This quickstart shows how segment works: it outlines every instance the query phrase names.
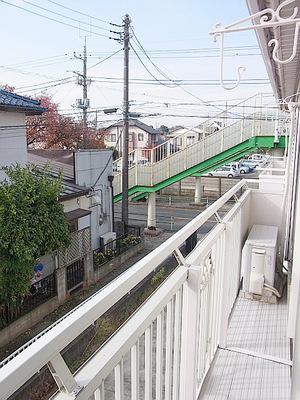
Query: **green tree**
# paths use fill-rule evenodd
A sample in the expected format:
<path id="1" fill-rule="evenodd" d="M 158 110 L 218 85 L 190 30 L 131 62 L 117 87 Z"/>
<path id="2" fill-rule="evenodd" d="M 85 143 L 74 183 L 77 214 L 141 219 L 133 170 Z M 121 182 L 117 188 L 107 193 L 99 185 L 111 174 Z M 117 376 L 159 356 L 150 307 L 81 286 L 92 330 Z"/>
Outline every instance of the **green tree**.
<path id="1" fill-rule="evenodd" d="M 30 279 L 33 275 L 33 268 L 38 257 L 56 250 L 65 250 L 70 244 L 70 237 L 67 220 L 63 210 L 63 205 L 58 202 L 58 196 L 62 189 L 62 180 L 60 174 L 56 179 L 51 176 L 47 166 L 41 171 L 35 166 L 22 167 L 18 164 L 3 168 L 8 178 L 0 183 L 0 296 L 3 301 L 12 303 L 16 302 L 17 298 L 27 293 L 30 287 Z"/>
<path id="2" fill-rule="evenodd" d="M 159 129 L 160 129 L 160 131 L 164 133 L 168 133 L 169 132 L 169 128 L 167 126 L 163 125 L 161 125 Z"/>

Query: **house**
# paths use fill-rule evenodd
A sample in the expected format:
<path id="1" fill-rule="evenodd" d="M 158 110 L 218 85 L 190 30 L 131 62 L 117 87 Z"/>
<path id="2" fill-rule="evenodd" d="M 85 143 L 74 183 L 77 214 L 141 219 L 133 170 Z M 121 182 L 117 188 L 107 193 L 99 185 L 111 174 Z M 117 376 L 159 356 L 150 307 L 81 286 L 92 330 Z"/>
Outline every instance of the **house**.
<path id="1" fill-rule="evenodd" d="M 158 142 L 158 140 L 161 134 L 160 131 L 156 130 L 151 126 L 145 124 L 139 120 L 130 118 L 129 121 L 129 131 L 128 135 L 129 137 L 128 148 L 129 152 L 137 149 L 138 155 L 138 159 L 142 154 L 142 149 L 148 149 L 154 147 Z M 123 121 L 119 121 L 105 129 L 105 146 L 110 147 L 116 148 L 120 157 L 122 153 L 122 143 Z"/>
<path id="2" fill-rule="evenodd" d="M 168 140 L 173 139 L 173 141 L 174 147 L 180 150 L 181 149 L 200 140 L 202 136 L 202 129 L 201 131 L 198 127 L 190 128 L 186 128 L 182 126 L 176 126 L 178 127 L 171 128 L 167 134 L 165 136 L 167 141 Z"/>
<path id="3" fill-rule="evenodd" d="M 71 213 L 72 218 L 77 215 L 78 221 L 73 220 L 73 230 L 80 230 L 87 226 L 91 226 L 91 249 L 96 251 L 100 246 L 100 238 L 110 232 L 112 238 L 115 238 L 113 222 L 112 183 L 112 151 L 108 149 L 94 150 L 59 150 L 37 149 L 35 150 L 28 150 L 28 155 L 29 161 L 41 167 L 50 162 L 50 168 L 55 174 L 61 169 L 63 172 L 63 182 L 65 189 L 60 198 L 64 205 L 65 213 Z M 79 193 L 84 193 L 84 198 L 80 198 Z M 78 197 L 76 200 L 76 193 L 78 193 Z M 84 210 L 89 210 L 88 214 Z"/>
<path id="4" fill-rule="evenodd" d="M 0 90 L 0 119 L 1 123 L 0 136 L 1 143 L 0 150 L 0 166 L 8 166 L 14 163 L 18 163 L 24 166 L 29 163 L 35 164 L 42 169 L 48 163 L 50 172 L 55 178 L 61 170 L 63 190 L 59 197 L 59 201 L 63 204 L 65 213 L 70 226 L 71 244 L 67 251 L 41 255 L 39 264 L 43 270 L 35 271 L 33 266 L 32 283 L 36 291 L 40 291 L 46 294 L 45 301 L 50 298 L 49 302 L 40 305 L 39 310 L 29 319 L 25 317 L 23 323 L 19 320 L 8 327 L 7 332 L 2 331 L 2 340 L 7 342 L 13 336 L 21 333 L 44 316 L 54 310 L 67 299 L 71 292 L 81 286 L 89 285 L 97 279 L 94 273 L 92 252 L 100 247 L 101 237 L 115 239 L 116 235 L 113 231 L 113 213 L 112 194 L 111 165 L 112 151 L 107 149 L 101 150 L 70 151 L 66 150 L 27 150 L 25 116 L 28 115 L 41 114 L 45 109 L 39 102 L 16 94 Z M 1 178 L 5 179 L 4 171 L 0 171 Z"/>
<path id="5" fill-rule="evenodd" d="M 203 124 L 200 124 L 192 128 L 187 128 L 183 126 L 178 126 L 171 128 L 165 136 L 166 140 L 173 140 L 173 146 L 179 150 L 185 147 L 190 145 L 215 132 L 220 129 L 220 125 L 216 122 L 214 122 L 207 126 Z"/>
<path id="6" fill-rule="evenodd" d="M 30 98 L 21 96 L 4 90 L 0 90 L 0 125 L 1 123 L 0 137 L 1 143 L 0 147 L 1 151 L 0 163 L 0 167 L 7 166 L 16 163 L 16 162 L 24 166 L 27 162 L 27 149 L 26 134 L 25 117 L 28 115 L 41 115 L 47 108 L 40 106 L 40 101 L 34 100 Z M 5 178 L 5 173 L 0 170 L 0 181 Z"/>

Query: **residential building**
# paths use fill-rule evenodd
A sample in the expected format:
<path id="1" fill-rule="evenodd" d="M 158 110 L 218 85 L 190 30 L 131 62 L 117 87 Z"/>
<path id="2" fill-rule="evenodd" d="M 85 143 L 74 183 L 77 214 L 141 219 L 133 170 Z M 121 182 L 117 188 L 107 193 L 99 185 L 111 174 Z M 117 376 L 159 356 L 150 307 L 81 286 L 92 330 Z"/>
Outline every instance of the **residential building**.
<path id="1" fill-rule="evenodd" d="M 47 108 L 40 106 L 40 102 L 27 97 L 21 96 L 4 90 L 0 90 L 0 125 L 1 123 L 0 138 L 1 141 L 0 146 L 1 152 L 0 163 L 0 167 L 7 166 L 16 163 L 18 163 L 24 166 L 27 162 L 27 149 L 26 134 L 25 117 L 28 115 L 38 115 L 43 113 Z M 0 170 L 0 181 L 5 178 L 5 173 Z"/>
<path id="2" fill-rule="evenodd" d="M 139 157 L 143 155 L 143 149 L 148 149 L 153 147 L 157 144 L 161 134 L 160 132 L 151 126 L 145 124 L 139 120 L 130 118 L 129 120 L 128 147 L 129 152 L 136 150 Z M 108 147 L 115 148 L 118 152 L 119 158 L 122 154 L 122 142 L 123 138 L 122 134 L 123 130 L 123 121 L 119 121 L 105 129 L 105 145 Z"/>
<path id="3" fill-rule="evenodd" d="M 208 126 L 200 124 L 192 128 L 187 128 L 183 126 L 178 126 L 171 128 L 165 136 L 166 140 L 172 140 L 173 142 L 174 148 L 180 150 L 194 143 L 215 132 L 220 129 L 220 125 L 214 121 Z"/>
<path id="4" fill-rule="evenodd" d="M 31 281 L 35 291 L 39 291 L 45 298 L 43 304 L 29 304 L 39 310 L 34 312 L 29 316 L 21 316 L 25 313 L 20 309 L 13 317 L 9 317 L 5 322 L 10 325 L 1 332 L 1 345 L 5 344 L 12 338 L 28 329 L 46 315 L 55 310 L 60 304 L 64 303 L 72 291 L 80 287 L 88 285 L 97 280 L 93 266 L 93 250 L 100 248 L 101 236 L 109 234 L 111 239 L 116 239 L 113 231 L 112 166 L 112 151 L 108 149 L 100 150 L 71 151 L 67 150 L 27 150 L 25 116 L 29 115 L 40 114 L 45 110 L 37 101 L 2 90 L 0 94 L 0 119 L 1 123 L 0 136 L 1 143 L 0 150 L 0 166 L 9 166 L 16 162 L 23 166 L 30 163 L 42 168 L 49 164 L 49 170 L 55 178 L 61 170 L 63 190 L 59 197 L 59 201 L 63 204 L 65 213 L 70 226 L 71 244 L 67 251 L 41 255 L 39 263 L 43 270 L 35 271 L 33 266 Z M 0 170 L 1 178 L 5 178 L 4 172 Z M 24 302 L 24 307 L 31 310 Z"/>
<path id="5" fill-rule="evenodd" d="M 77 216 L 78 222 L 73 221 L 74 228 L 79 230 L 89 226 L 91 227 L 91 249 L 94 250 L 100 248 L 100 237 L 110 232 L 114 238 L 113 213 L 112 184 L 112 151 L 108 149 L 92 150 L 52 150 L 38 149 L 36 150 L 28 150 L 29 161 L 39 166 L 43 166 L 48 163 L 51 170 L 56 174 L 61 168 L 63 175 L 64 183 L 66 190 L 62 194 L 60 200 L 64 203 L 66 213 L 72 213 L 72 218 Z M 85 195 L 82 199 L 76 198 L 76 193 L 82 191 Z M 72 202 L 66 202 L 70 197 L 76 200 Z"/>

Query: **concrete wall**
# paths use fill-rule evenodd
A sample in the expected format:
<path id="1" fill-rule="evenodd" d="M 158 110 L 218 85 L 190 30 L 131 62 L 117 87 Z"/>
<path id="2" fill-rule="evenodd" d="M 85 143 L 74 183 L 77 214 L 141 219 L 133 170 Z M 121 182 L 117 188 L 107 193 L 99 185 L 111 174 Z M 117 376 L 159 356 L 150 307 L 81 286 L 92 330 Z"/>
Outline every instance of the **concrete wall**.
<path id="1" fill-rule="evenodd" d="M 203 177 L 201 177 L 202 196 L 204 200 L 207 198 L 219 198 L 236 184 L 238 180 L 235 178 L 204 177 Z M 165 195 L 194 196 L 195 192 L 195 177 L 187 177 L 180 181 L 162 189 L 159 193 Z"/>
<path id="2" fill-rule="evenodd" d="M 44 318 L 66 302 L 70 297 L 70 293 L 66 289 L 66 272 L 67 266 L 56 270 L 57 291 L 57 295 L 30 312 L 21 317 L 0 331 L 0 348 L 6 345 L 11 341 L 36 325 Z M 82 287 L 89 286 L 109 274 L 111 271 L 120 269 L 120 273 L 125 262 L 132 257 L 144 247 L 144 240 L 142 235 L 142 241 L 119 256 L 105 264 L 96 270 L 93 267 L 93 253 L 91 252 L 84 257 L 84 263 L 85 275 Z"/>
<path id="3" fill-rule="evenodd" d="M 143 249 L 144 245 L 143 240 L 142 242 L 129 249 L 125 252 L 121 254 L 117 257 L 111 260 L 105 264 L 94 271 L 94 281 L 97 281 L 101 279 L 111 272 L 111 271 L 116 270 L 119 268 L 122 268 L 122 264 L 132 257 L 138 252 Z"/>
<path id="4" fill-rule="evenodd" d="M 20 335 L 25 333 L 29 329 L 31 329 L 39 322 L 45 317 L 58 308 L 59 304 L 58 297 L 54 297 L 49 300 L 30 312 L 26 314 L 9 325 L 0 331 L 0 348 L 6 345 Z"/>

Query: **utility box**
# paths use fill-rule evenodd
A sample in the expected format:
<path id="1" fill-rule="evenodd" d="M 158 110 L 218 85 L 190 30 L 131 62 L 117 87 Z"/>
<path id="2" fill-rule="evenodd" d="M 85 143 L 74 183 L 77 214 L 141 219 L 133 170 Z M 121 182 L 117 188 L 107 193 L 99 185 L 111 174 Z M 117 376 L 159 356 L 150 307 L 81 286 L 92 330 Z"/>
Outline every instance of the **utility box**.
<path id="1" fill-rule="evenodd" d="M 242 261 L 241 270 L 243 281 L 242 294 L 246 297 L 253 297 L 261 296 L 263 300 L 270 301 L 275 297 L 273 294 L 275 292 L 269 289 L 274 288 L 274 284 L 277 248 L 278 227 L 262 225 L 253 225 L 242 251 Z"/>
<path id="2" fill-rule="evenodd" d="M 108 249 L 115 249 L 116 245 L 116 233 L 114 232 L 108 232 L 100 236 L 100 248 L 104 251 Z"/>

